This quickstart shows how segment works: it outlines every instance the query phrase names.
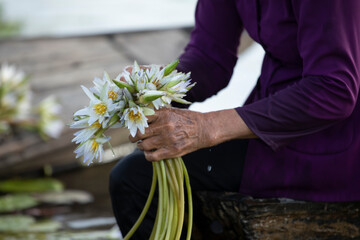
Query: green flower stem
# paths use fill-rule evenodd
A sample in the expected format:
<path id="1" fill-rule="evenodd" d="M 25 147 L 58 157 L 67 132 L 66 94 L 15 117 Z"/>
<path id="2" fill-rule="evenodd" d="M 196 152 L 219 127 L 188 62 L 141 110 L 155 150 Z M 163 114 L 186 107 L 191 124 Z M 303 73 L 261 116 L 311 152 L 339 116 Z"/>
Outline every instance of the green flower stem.
<path id="1" fill-rule="evenodd" d="M 193 212 L 192 195 L 190 183 L 189 176 L 185 165 L 182 159 L 183 158 L 180 158 L 184 174 L 186 187 L 187 188 L 188 204 L 188 226 L 186 239 L 189 240 L 190 240 L 192 231 L 193 221 Z"/>
<path id="2" fill-rule="evenodd" d="M 169 221 L 169 210 L 170 212 L 169 205 L 169 199 L 168 186 L 166 178 L 165 167 L 164 161 L 159 161 L 160 166 L 161 170 L 162 177 L 163 191 L 163 209 L 162 214 L 164 214 L 163 221 L 161 224 L 161 232 L 159 240 L 160 239 L 164 239 L 166 232 L 167 229 L 166 229 L 168 221 Z"/>
<path id="3" fill-rule="evenodd" d="M 158 206 L 157 211 L 157 212 L 155 220 L 154 226 L 152 230 L 151 235 L 150 234 L 149 240 L 154 240 L 156 231 L 156 226 L 158 225 L 159 213 L 159 209 L 160 209 Z"/>
<path id="4" fill-rule="evenodd" d="M 180 189 L 179 187 L 180 192 L 178 202 L 178 215 L 179 213 L 178 220 L 177 232 L 175 238 L 176 239 L 180 239 L 183 225 L 184 217 L 184 197 L 183 178 L 183 170 L 181 165 L 179 162 L 179 158 L 175 158 L 175 160 L 174 162 L 176 166 L 176 169 L 178 182 L 180 185 Z"/>
<path id="5" fill-rule="evenodd" d="M 171 238 L 171 228 L 173 219 L 174 209 L 174 193 L 171 189 L 171 191 L 169 191 L 169 202 L 168 209 L 169 213 L 168 214 L 168 218 L 166 222 L 167 225 L 166 230 L 165 240 L 170 240 Z M 167 184 L 170 185 L 170 183 Z M 170 187 L 169 185 L 168 187 Z"/>
<path id="6" fill-rule="evenodd" d="M 156 170 L 153 166 L 153 174 L 151 187 L 150 192 L 149 194 L 143 210 L 142 211 L 139 217 L 134 225 L 124 238 L 124 240 L 129 240 L 138 228 L 143 220 L 149 208 L 154 195 L 155 190 L 157 181 Z"/>
<path id="7" fill-rule="evenodd" d="M 171 186 L 173 190 L 173 220 L 171 226 L 170 225 L 171 231 L 171 235 L 170 239 L 175 239 L 175 234 L 176 236 L 179 215 L 178 213 L 179 209 L 178 204 L 179 204 L 178 199 L 180 198 L 179 185 L 180 184 L 177 180 L 174 164 L 175 159 L 169 159 L 165 161 L 167 168 L 167 169 L 170 176 L 169 184 L 173 185 Z M 172 184 L 170 182 L 171 180 Z"/>
<path id="8" fill-rule="evenodd" d="M 161 232 L 161 228 L 163 224 L 163 200 L 164 196 L 163 187 L 163 181 L 162 177 L 161 168 L 159 162 L 155 162 L 154 166 L 156 167 L 156 171 L 158 176 L 159 189 L 158 210 L 158 214 L 159 216 L 157 224 L 155 225 L 156 229 L 154 239 L 158 240 L 160 236 Z"/>
<path id="9" fill-rule="evenodd" d="M 165 165 L 166 178 L 168 183 L 168 186 L 174 194 L 176 196 L 178 192 L 178 188 L 176 188 L 177 186 L 176 178 L 175 175 L 173 179 L 173 176 L 174 174 L 169 167 L 169 166 L 168 162 L 171 160 L 166 160 Z"/>
<path id="10" fill-rule="evenodd" d="M 153 176 L 152 183 L 149 195 L 143 210 L 135 224 L 124 239 L 126 240 L 130 239 L 141 223 L 145 216 L 151 203 L 155 190 L 157 181 L 159 188 L 159 192 L 157 213 L 154 226 L 149 239 L 152 240 L 179 240 L 181 236 L 183 227 L 185 207 L 184 192 L 184 181 L 185 181 L 188 198 L 188 222 L 186 239 L 190 240 L 191 236 L 193 220 L 193 210 L 191 189 L 187 170 L 182 158 L 176 158 L 172 159 L 169 159 L 157 162 L 153 162 Z"/>
<path id="11" fill-rule="evenodd" d="M 173 217 L 173 221 L 171 227 L 171 238 L 169 239 L 175 239 L 176 234 L 177 230 L 177 226 L 179 218 L 178 210 L 177 205 L 178 200 L 177 195 L 174 195 L 173 203 L 174 201 L 173 208 L 174 212 Z"/>
<path id="12" fill-rule="evenodd" d="M 171 176 L 167 178 L 171 180 L 171 182 L 170 184 L 174 189 L 175 196 L 178 196 L 179 192 L 179 187 L 178 183 L 176 179 L 175 171 L 173 163 L 174 160 L 173 159 L 169 159 L 165 161 L 168 170 L 167 173 Z"/>
<path id="13" fill-rule="evenodd" d="M 111 118 L 107 127 L 106 128 L 100 127 L 100 128 L 94 135 L 94 136 L 99 137 L 103 135 L 105 131 L 107 131 L 109 129 L 120 120 L 120 119 L 119 115 L 115 114 L 111 117 Z"/>

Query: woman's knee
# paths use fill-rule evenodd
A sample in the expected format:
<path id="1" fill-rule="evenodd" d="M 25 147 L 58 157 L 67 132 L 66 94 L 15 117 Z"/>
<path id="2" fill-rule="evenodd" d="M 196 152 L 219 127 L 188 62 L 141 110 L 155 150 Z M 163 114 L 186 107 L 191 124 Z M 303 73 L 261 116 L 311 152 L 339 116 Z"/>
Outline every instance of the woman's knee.
<path id="1" fill-rule="evenodd" d="M 135 150 L 134 152 L 121 159 L 113 168 L 110 173 L 109 180 L 109 188 L 111 195 L 115 191 L 120 191 L 124 187 L 137 188 L 142 186 L 142 181 L 146 181 L 148 177 L 151 177 L 151 163 L 147 162 L 145 159 L 143 152 L 139 151 L 140 150 Z"/>

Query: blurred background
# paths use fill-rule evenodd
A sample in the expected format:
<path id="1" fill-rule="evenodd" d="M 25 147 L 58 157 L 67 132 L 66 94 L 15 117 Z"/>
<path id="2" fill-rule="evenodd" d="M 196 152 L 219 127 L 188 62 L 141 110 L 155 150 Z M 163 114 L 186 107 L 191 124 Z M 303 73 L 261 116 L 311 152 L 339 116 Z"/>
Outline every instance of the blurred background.
<path id="1" fill-rule="evenodd" d="M 88 104 L 88 100 L 79 85 L 90 87 L 95 76 L 102 77 L 104 70 L 113 78 L 136 59 L 141 64 L 157 63 L 167 64 L 179 56 L 188 42 L 194 23 L 195 0 L 38 0 L 0 0 L 0 63 L 2 67 L 0 78 L 12 76 L 16 79 L 27 79 L 22 82 L 21 88 L 32 93 L 17 93 L 17 99 L 24 103 L 16 105 L 14 96 L 6 85 L 4 79 L 0 84 L 0 98 L 12 100 L 13 106 L 9 109 L 0 100 L 0 239 L 118 239 L 120 234 L 113 217 L 107 189 L 109 172 L 116 162 L 135 148 L 128 141 L 128 129 L 114 129 L 110 134 L 115 152 L 115 156 L 107 149 L 103 163 L 83 167 L 81 160 L 75 159 L 75 146 L 71 141 L 74 131 L 68 127 L 74 112 Z M 242 44 L 239 50 L 239 59 L 229 86 L 213 97 L 202 103 L 194 103 L 190 109 L 203 112 L 240 106 L 245 100 L 259 75 L 263 51 L 259 45 L 253 43 L 245 32 L 242 37 Z M 49 110 L 42 111 L 38 106 L 49 96 L 53 96 L 51 104 L 47 101 L 43 106 L 50 106 L 58 116 L 56 123 L 48 114 Z M 29 112 L 31 121 L 24 118 L 23 109 Z M 10 109 L 20 109 L 16 114 Z"/>

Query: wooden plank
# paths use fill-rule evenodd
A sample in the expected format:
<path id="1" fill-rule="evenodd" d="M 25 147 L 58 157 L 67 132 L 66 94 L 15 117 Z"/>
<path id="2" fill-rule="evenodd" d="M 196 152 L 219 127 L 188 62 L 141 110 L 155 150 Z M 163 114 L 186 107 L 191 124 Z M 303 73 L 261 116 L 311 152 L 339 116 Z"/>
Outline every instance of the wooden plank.
<path id="1" fill-rule="evenodd" d="M 208 239 L 245 239 L 249 240 L 256 239 L 272 239 L 276 240 L 289 239 L 320 239 L 351 239 L 360 238 L 360 202 L 341 202 L 337 203 L 327 202 L 313 202 L 297 201 L 289 199 L 255 199 L 236 193 L 212 192 L 200 192 L 198 194 L 202 207 L 202 213 L 207 225 L 203 231 L 209 234 Z"/>
<path id="2" fill-rule="evenodd" d="M 189 40 L 190 36 L 189 34 L 189 30 L 169 30 L 165 31 L 160 31 L 146 32 L 122 35 L 116 35 L 114 38 L 114 47 L 128 56 L 134 60 L 137 60 L 139 64 L 165 64 L 169 63 L 178 57 L 182 53 L 184 48 Z"/>

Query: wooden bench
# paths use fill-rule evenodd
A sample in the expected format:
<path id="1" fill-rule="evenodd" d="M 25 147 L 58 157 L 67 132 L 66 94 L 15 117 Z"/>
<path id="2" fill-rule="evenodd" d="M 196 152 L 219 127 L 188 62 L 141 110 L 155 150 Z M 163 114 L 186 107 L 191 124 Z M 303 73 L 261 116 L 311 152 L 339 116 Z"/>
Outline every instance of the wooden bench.
<path id="1" fill-rule="evenodd" d="M 197 196 L 202 207 L 200 219 L 195 219 L 195 223 L 201 222 L 195 226 L 195 234 L 198 239 L 224 239 L 228 240 L 237 239 L 245 239 L 247 240 L 260 239 L 282 240 L 287 239 L 308 239 L 306 240 L 325 239 L 330 240 L 339 239 L 343 240 L 354 239 L 360 239 L 360 202 L 340 202 L 336 203 L 324 202 L 308 202 L 289 199 L 256 199 L 236 193 L 202 192 L 198 192 Z"/>

